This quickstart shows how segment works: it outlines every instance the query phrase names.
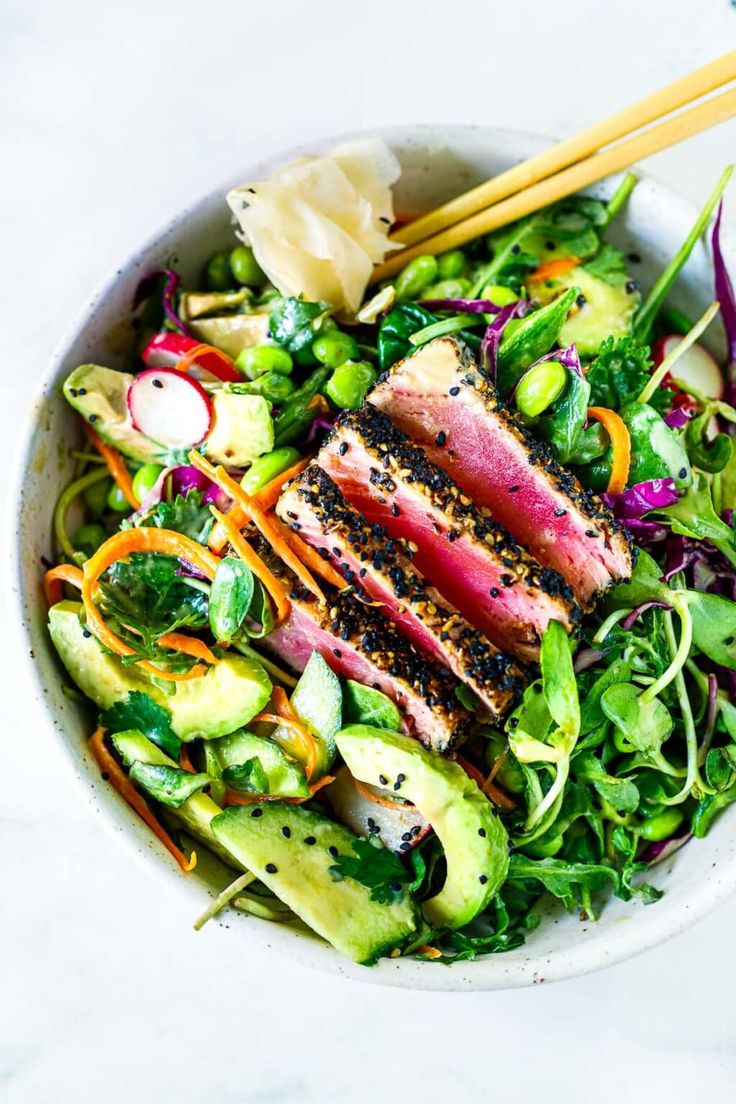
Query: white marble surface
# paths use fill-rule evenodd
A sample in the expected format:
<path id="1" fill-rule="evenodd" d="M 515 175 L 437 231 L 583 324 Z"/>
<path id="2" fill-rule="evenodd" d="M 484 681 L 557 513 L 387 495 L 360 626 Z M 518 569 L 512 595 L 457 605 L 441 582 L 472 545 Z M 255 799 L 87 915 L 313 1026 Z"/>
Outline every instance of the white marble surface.
<path id="1" fill-rule="evenodd" d="M 358 1104 L 406 1089 L 425 1102 L 487 1098 L 618 1101 L 630 1095 L 673 1102 L 732 1099 L 736 1065 L 733 936 L 736 900 L 666 947 L 610 971 L 556 986 L 501 994 L 453 995 L 405 993 L 338 981 L 234 947 L 226 926 L 211 925 L 198 936 L 172 899 L 98 830 L 60 768 L 47 732 L 27 706 L 27 688 L 14 645 L 3 648 L 0 953 L 0 1098 L 8 1104 L 175 1101 Z M 323 134 L 381 123 L 423 121 L 494 122 L 540 132 L 565 134 L 734 45 L 736 12 L 727 0 L 512 1 L 426 0 L 219 2 L 1 0 L 0 7 L 0 128 L 2 136 L 0 301 L 4 323 L 0 415 L 6 446 L 12 450 L 40 373 L 69 318 L 124 253 L 178 207 L 258 154 Z M 655 159 L 654 171 L 695 198 L 702 197 L 736 146 L 733 123 Z"/>

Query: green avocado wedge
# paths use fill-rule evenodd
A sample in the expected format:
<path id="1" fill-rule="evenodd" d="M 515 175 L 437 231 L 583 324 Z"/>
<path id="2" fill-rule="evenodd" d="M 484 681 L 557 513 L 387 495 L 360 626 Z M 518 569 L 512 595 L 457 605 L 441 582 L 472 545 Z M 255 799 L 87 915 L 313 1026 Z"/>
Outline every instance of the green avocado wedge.
<path id="1" fill-rule="evenodd" d="M 271 694 L 271 683 L 264 669 L 255 661 L 244 656 L 228 655 L 199 679 L 177 683 L 173 694 L 166 694 L 148 677 L 131 666 L 125 666 L 119 658 L 103 650 L 94 636 L 86 632 L 79 619 L 81 604 L 63 600 L 49 610 L 49 632 L 59 655 L 69 674 L 81 691 L 101 708 L 108 708 L 115 702 L 122 700 L 133 690 L 144 692 L 170 712 L 172 729 L 181 740 L 210 739 L 226 735 L 245 725 L 264 708 Z"/>
<path id="2" fill-rule="evenodd" d="M 507 833 L 493 806 L 458 764 L 429 751 L 409 736 L 363 725 L 345 727 L 336 737 L 338 749 L 353 776 L 363 783 L 385 785 L 380 779 L 387 779 L 397 794 L 411 801 L 432 826 L 444 849 L 447 866 L 447 876 L 442 891 L 422 904 L 426 919 L 436 927 L 456 929 L 468 923 L 487 906 L 506 878 L 509 862 Z"/>
<path id="3" fill-rule="evenodd" d="M 348 876 L 335 882 L 329 871 L 339 853 L 351 855 L 356 837 L 344 827 L 303 806 L 278 803 L 265 803 L 256 807 L 229 807 L 211 822 L 212 832 L 220 844 L 264 883 L 308 925 L 344 955 L 359 964 L 370 965 L 393 948 L 404 946 L 417 929 L 415 904 L 408 892 L 401 900 L 386 904 L 371 900 L 371 890 Z"/>

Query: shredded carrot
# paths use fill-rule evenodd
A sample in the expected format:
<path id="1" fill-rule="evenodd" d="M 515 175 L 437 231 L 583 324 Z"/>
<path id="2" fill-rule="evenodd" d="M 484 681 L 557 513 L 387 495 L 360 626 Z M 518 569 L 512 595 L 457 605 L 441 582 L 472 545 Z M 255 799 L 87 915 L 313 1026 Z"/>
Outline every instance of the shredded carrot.
<path id="1" fill-rule="evenodd" d="M 165 648 L 171 649 L 201 660 L 211 665 L 217 665 L 220 661 L 203 641 L 178 632 L 170 632 L 158 638 L 158 644 Z"/>
<path id="2" fill-rule="evenodd" d="M 232 477 L 220 466 L 215 467 L 194 449 L 189 455 L 189 462 L 219 486 L 248 517 L 255 525 L 274 551 L 293 572 L 310 593 L 314 595 L 321 604 L 327 604 L 324 595 L 317 583 L 284 538 L 283 532 L 285 528 L 279 520 L 265 511 L 252 496 L 248 495 Z"/>
<path id="3" fill-rule="evenodd" d="M 552 279 L 562 275 L 579 265 L 580 259 L 575 256 L 552 259 L 544 262 L 526 278 L 526 283 L 537 283 Z"/>
<path id="4" fill-rule="evenodd" d="M 423 945 L 418 947 L 416 953 L 421 954 L 430 959 L 436 960 L 442 957 L 442 952 L 436 947 L 429 945 Z"/>
<path id="5" fill-rule="evenodd" d="M 280 725 L 290 729 L 298 741 L 306 760 L 305 768 L 308 781 L 312 780 L 316 774 L 318 762 L 318 744 L 306 725 L 297 717 L 285 692 L 282 687 L 274 687 L 273 691 L 274 713 L 260 713 L 253 719 L 256 721 Z"/>
<path id="6" fill-rule="evenodd" d="M 290 610 L 290 604 L 286 590 L 281 582 L 258 555 L 235 525 L 230 519 L 230 515 L 223 515 L 215 506 L 209 506 L 213 515 L 226 532 L 228 540 L 241 559 L 248 565 L 255 576 L 260 580 L 272 599 L 276 608 L 276 619 L 278 624 L 283 623 L 288 617 Z"/>
<path id="7" fill-rule="evenodd" d="M 213 578 L 219 561 L 207 550 L 191 539 L 171 530 L 146 527 L 120 531 L 105 541 L 83 566 L 82 600 L 84 604 L 88 626 L 101 643 L 116 654 L 126 656 L 134 654 L 134 650 L 107 626 L 94 601 L 100 577 L 114 562 L 135 552 L 148 553 L 160 552 L 183 559 L 199 570 L 209 579 Z M 207 669 L 203 664 L 197 664 L 186 673 L 174 673 L 158 667 L 146 660 L 138 661 L 137 666 L 156 677 L 171 681 L 187 681 L 205 674 Z"/>
<path id="8" fill-rule="evenodd" d="M 506 759 L 508 753 L 508 749 L 504 749 L 502 753 L 497 757 L 489 774 L 484 785 L 492 783 L 498 772 Z"/>
<path id="9" fill-rule="evenodd" d="M 475 781 L 481 791 L 495 804 L 501 808 L 510 809 L 515 808 L 515 803 L 498 787 L 484 777 L 480 770 L 463 757 L 458 755 L 457 762 L 465 771 L 471 779 Z"/>
<path id="10" fill-rule="evenodd" d="M 404 803 L 380 796 L 374 793 L 362 782 L 358 778 L 353 778 L 353 783 L 358 793 L 365 798 L 376 804 L 396 811 L 398 807 L 401 808 Z"/>
<path id="11" fill-rule="evenodd" d="M 175 366 L 176 370 L 188 373 L 199 358 L 205 354 L 216 356 L 223 364 L 228 369 L 238 378 L 239 374 L 235 368 L 234 360 L 228 355 L 214 346 L 204 343 L 200 343 L 191 348 L 179 358 Z"/>
<path id="12" fill-rule="evenodd" d="M 485 780 L 480 770 L 473 765 L 466 759 L 463 756 L 457 755 L 456 760 L 470 778 L 474 780 L 481 790 L 485 782 Z"/>
<path id="13" fill-rule="evenodd" d="M 607 490 L 608 494 L 618 494 L 624 491 L 629 476 L 631 460 L 631 439 L 629 431 L 625 423 L 618 413 L 608 408 L 600 407 L 588 407 L 588 417 L 594 419 L 603 425 L 611 441 L 613 456 L 612 467 Z"/>
<path id="14" fill-rule="evenodd" d="M 131 478 L 127 467 L 119 452 L 101 440 L 97 433 L 93 430 L 89 424 L 85 424 L 86 433 L 90 442 L 103 458 L 113 479 L 125 497 L 130 506 L 135 510 L 140 507 L 140 502 L 134 492 Z"/>
<path id="15" fill-rule="evenodd" d="M 276 794 L 238 793 L 231 790 L 226 790 L 224 801 L 225 806 L 238 805 L 246 805 L 271 801 L 292 804 L 300 804 L 310 800 L 321 789 L 334 781 L 334 775 L 325 775 L 314 783 L 310 784 L 308 796 L 298 797 L 283 796 Z"/>
<path id="16" fill-rule="evenodd" d="M 323 559 L 318 552 L 305 542 L 292 530 L 287 526 L 283 526 L 283 539 L 288 543 L 295 553 L 301 557 L 303 563 L 332 586 L 340 590 L 347 589 L 351 585 L 337 572 L 330 562 Z"/>
<path id="17" fill-rule="evenodd" d="M 310 457 L 297 462 L 256 492 L 252 496 L 264 510 L 272 509 L 278 499 L 285 484 L 305 469 L 311 461 Z M 223 527 L 218 525 L 213 529 L 208 542 L 210 549 L 217 554 L 221 553 L 228 539 Z M 240 507 L 234 506 L 230 511 L 228 515 L 235 526 L 240 530 L 250 519 Z"/>
<path id="18" fill-rule="evenodd" d="M 145 800 L 104 744 L 105 729 L 99 727 L 93 734 L 90 740 L 91 751 L 101 771 L 114 788 L 143 820 L 176 860 L 185 872 L 190 872 L 196 865 L 197 857 L 194 851 L 188 859 L 181 851 L 158 821 Z"/>
<path id="19" fill-rule="evenodd" d="M 182 744 L 180 752 L 180 761 L 182 768 L 191 773 L 196 773 L 195 769 L 192 763 L 187 746 Z"/>
<path id="20" fill-rule="evenodd" d="M 62 600 L 63 596 L 62 583 L 67 583 L 81 590 L 82 586 L 83 576 L 81 569 L 71 564 L 61 564 L 50 569 L 45 573 L 42 585 L 46 602 L 49 607 Z"/>

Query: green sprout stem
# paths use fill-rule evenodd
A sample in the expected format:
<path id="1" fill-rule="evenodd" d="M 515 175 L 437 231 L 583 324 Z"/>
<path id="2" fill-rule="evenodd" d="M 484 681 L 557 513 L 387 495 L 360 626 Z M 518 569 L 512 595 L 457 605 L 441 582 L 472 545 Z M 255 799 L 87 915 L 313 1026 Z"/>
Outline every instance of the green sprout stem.
<path id="1" fill-rule="evenodd" d="M 638 397 L 640 403 L 647 403 L 677 361 L 698 339 L 718 313 L 720 306 L 719 301 L 714 301 L 695 324 L 691 330 L 664 359 L 649 379 Z"/>
<path id="2" fill-rule="evenodd" d="M 85 557 L 80 561 L 80 553 L 73 547 L 66 528 L 68 511 L 75 500 L 90 487 L 108 477 L 107 466 L 94 470 L 73 481 L 60 494 L 55 506 L 53 516 L 53 529 L 56 540 L 65 557 L 71 562 L 79 564 Z"/>

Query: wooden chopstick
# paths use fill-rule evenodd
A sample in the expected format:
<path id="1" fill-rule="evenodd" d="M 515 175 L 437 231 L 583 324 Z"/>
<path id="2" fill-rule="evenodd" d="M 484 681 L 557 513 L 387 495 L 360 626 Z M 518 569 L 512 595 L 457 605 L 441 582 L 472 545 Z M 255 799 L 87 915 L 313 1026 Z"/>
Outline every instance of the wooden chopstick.
<path id="1" fill-rule="evenodd" d="M 578 191 L 672 145 L 729 119 L 736 115 L 736 87 L 695 106 L 608 149 L 583 160 L 485 209 L 437 234 L 397 253 L 374 269 L 371 283 L 383 280 L 401 270 L 413 257 L 424 254 L 436 254 L 456 248 L 479 236 L 497 229 Z"/>
<path id="2" fill-rule="evenodd" d="M 562 141 L 405 225 L 391 235 L 390 240 L 408 245 L 427 239 L 456 223 L 530 186 L 591 154 L 736 79 L 736 50 L 726 54 L 575 135 Z"/>

